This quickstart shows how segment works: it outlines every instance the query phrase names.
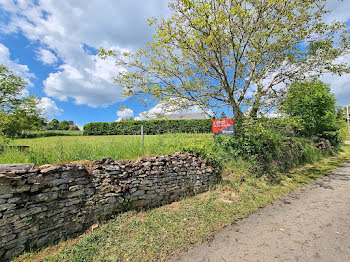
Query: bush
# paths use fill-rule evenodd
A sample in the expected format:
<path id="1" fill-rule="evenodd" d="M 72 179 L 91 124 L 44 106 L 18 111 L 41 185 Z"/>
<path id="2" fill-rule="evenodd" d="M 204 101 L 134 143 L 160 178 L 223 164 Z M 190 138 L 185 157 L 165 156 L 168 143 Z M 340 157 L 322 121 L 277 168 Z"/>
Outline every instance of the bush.
<path id="1" fill-rule="evenodd" d="M 70 131 L 80 131 L 79 127 L 75 125 L 75 126 L 70 127 L 69 130 Z"/>
<path id="2" fill-rule="evenodd" d="M 7 145 L 9 144 L 10 141 L 11 140 L 2 136 L 0 136 L 0 154 L 4 151 Z"/>
<path id="3" fill-rule="evenodd" d="M 337 107 L 335 97 L 331 92 L 328 84 L 326 84 L 318 80 L 311 80 L 313 81 L 297 82 L 291 85 L 281 107 L 284 112 L 293 117 L 299 117 L 302 121 L 302 129 L 300 130 L 300 134 L 308 137 L 317 136 L 323 138 L 328 139 L 334 147 L 338 147 L 342 141 L 342 137 L 340 133 L 342 119 L 341 118 L 341 113 Z"/>
<path id="4" fill-rule="evenodd" d="M 79 131 L 63 130 L 44 130 L 42 131 L 32 131 L 26 134 L 26 138 L 37 138 L 46 137 L 63 136 L 81 136 L 83 132 Z M 25 138 L 24 134 L 21 138 Z"/>
<path id="5" fill-rule="evenodd" d="M 322 151 L 314 146 L 314 142 L 308 138 L 292 136 L 287 135 L 291 133 L 295 134 L 293 130 L 299 126 L 293 119 L 275 119 L 263 119 L 257 120 L 247 119 L 242 123 L 240 132 L 233 136 L 226 136 L 220 135 L 215 137 L 213 141 L 203 144 L 197 145 L 188 145 L 184 150 L 198 154 L 217 167 L 222 169 L 227 167 L 228 163 L 232 164 L 237 163 L 242 164 L 242 160 L 246 162 L 249 167 L 248 171 L 256 176 L 260 176 L 267 173 L 270 180 L 276 180 L 276 173 L 285 171 L 301 164 L 308 163 L 316 160 L 322 155 Z M 282 122 L 289 127 L 286 132 L 284 128 L 279 128 Z"/>
<path id="6" fill-rule="evenodd" d="M 144 128 L 144 134 L 149 135 L 153 135 L 167 133 L 210 133 L 212 129 L 211 119 L 200 119 L 198 120 L 146 120 L 140 121 L 130 120 L 126 120 L 118 122 L 110 122 L 112 123 L 103 122 L 91 123 L 84 125 L 83 130 L 83 135 L 135 135 L 140 134 L 141 126 L 142 124 Z"/>

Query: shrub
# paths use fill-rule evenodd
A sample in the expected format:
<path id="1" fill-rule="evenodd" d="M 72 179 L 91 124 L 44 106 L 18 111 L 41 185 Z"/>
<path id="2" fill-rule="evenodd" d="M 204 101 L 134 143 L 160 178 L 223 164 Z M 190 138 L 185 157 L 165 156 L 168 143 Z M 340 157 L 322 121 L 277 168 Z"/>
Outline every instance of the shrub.
<path id="1" fill-rule="evenodd" d="M 228 163 L 233 164 L 242 164 L 242 160 L 246 162 L 250 172 L 256 176 L 260 176 L 266 174 L 269 179 L 275 181 L 278 177 L 276 173 L 288 170 L 298 165 L 314 161 L 321 157 L 322 151 L 314 146 L 314 142 L 308 138 L 306 138 L 286 135 L 290 133 L 295 134 L 293 130 L 299 126 L 293 119 L 261 119 L 257 120 L 247 119 L 242 123 L 240 132 L 233 136 L 226 136 L 220 135 L 215 137 L 213 141 L 197 145 L 188 145 L 184 150 L 199 154 L 208 161 L 213 164 L 222 169 L 227 167 Z M 284 133 L 285 129 L 278 127 L 283 123 L 289 125 L 288 132 Z"/>
<path id="2" fill-rule="evenodd" d="M 80 131 L 79 127 L 75 125 L 75 126 L 70 127 L 69 130 L 72 131 Z"/>
<path id="3" fill-rule="evenodd" d="M 297 82 L 291 85 L 281 107 L 284 112 L 293 117 L 299 117 L 302 121 L 303 128 L 300 131 L 301 134 L 308 137 L 314 136 L 318 136 L 329 140 L 334 147 L 338 147 L 342 140 L 340 133 L 341 125 L 341 114 L 336 105 L 336 100 L 334 96 L 331 92 L 328 84 L 326 84 L 318 80 L 311 80 L 313 81 Z"/>
<path id="4" fill-rule="evenodd" d="M 9 144 L 10 141 L 11 140 L 2 136 L 0 136 L 0 154 L 4 151 L 7 145 Z"/>
<path id="5" fill-rule="evenodd" d="M 212 130 L 211 119 L 200 119 L 198 120 L 146 120 L 140 121 L 130 120 L 126 120 L 118 122 L 110 122 L 112 123 L 103 122 L 91 123 L 84 125 L 83 130 L 83 135 L 133 135 L 140 134 L 141 126 L 142 124 L 144 128 L 144 133 L 148 135 L 153 135 L 167 133 L 210 133 Z"/>

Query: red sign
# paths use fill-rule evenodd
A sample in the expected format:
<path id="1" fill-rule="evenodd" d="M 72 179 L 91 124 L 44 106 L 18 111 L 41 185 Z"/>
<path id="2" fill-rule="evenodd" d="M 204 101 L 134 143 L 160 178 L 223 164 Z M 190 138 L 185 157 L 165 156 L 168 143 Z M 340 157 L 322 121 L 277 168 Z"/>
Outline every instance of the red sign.
<path id="1" fill-rule="evenodd" d="M 212 120 L 212 128 L 214 136 L 217 135 L 221 134 L 228 135 L 233 135 L 234 133 L 234 120 L 233 118 L 230 118 L 226 119 Z"/>

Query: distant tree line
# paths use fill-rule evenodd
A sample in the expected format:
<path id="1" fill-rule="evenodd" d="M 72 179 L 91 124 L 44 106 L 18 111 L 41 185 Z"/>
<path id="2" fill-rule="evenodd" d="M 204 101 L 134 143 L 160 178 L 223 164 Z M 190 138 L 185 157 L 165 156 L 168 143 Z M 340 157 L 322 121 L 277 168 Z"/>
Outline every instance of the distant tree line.
<path id="1" fill-rule="evenodd" d="M 54 119 L 46 125 L 44 129 L 49 130 L 63 130 L 78 131 L 80 130 L 78 126 L 72 121 L 68 121 L 64 120 L 60 122 L 56 119 Z"/>

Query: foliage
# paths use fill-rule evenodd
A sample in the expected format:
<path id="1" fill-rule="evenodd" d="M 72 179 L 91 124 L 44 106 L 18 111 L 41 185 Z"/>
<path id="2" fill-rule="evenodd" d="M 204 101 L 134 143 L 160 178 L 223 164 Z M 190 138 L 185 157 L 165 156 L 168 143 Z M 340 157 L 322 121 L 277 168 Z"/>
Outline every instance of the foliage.
<path id="1" fill-rule="evenodd" d="M 81 131 L 61 130 L 43 130 L 41 131 L 31 131 L 27 133 L 26 137 L 29 138 L 37 138 L 44 137 L 61 136 L 81 136 L 82 134 L 82 132 Z"/>
<path id="2" fill-rule="evenodd" d="M 53 119 L 48 125 L 47 123 L 46 130 L 55 130 L 68 131 L 66 130 L 75 131 L 80 131 L 79 127 L 72 121 L 70 121 L 64 120 L 60 122 L 56 119 Z"/>
<path id="3" fill-rule="evenodd" d="M 194 152 L 202 156 L 210 162 L 222 169 L 235 162 L 240 159 L 244 161 L 248 164 L 250 173 L 257 175 L 268 174 L 269 177 L 275 179 L 276 172 L 288 170 L 300 164 L 311 162 L 320 157 L 322 152 L 314 146 L 313 140 L 294 136 L 296 131 L 299 127 L 299 122 L 294 119 L 261 119 L 260 120 L 246 119 L 242 124 L 240 132 L 234 136 L 218 136 L 213 140 L 198 145 L 190 144 L 185 147 L 185 151 Z M 283 123 L 286 127 L 280 128 Z"/>
<path id="4" fill-rule="evenodd" d="M 27 83 L 20 77 L 14 75 L 4 66 L 0 65 L 0 131 L 0 136 L 11 138 L 18 136 L 24 131 L 37 129 L 44 125 L 44 121 L 41 117 L 41 112 L 37 106 L 39 103 L 39 99 L 33 96 L 27 97 L 23 96 Z"/>
<path id="5" fill-rule="evenodd" d="M 69 122 L 65 120 L 61 121 L 58 125 L 58 130 L 69 130 L 70 126 L 69 128 Z"/>
<path id="6" fill-rule="evenodd" d="M 71 127 L 68 129 L 71 131 L 80 131 L 79 127 L 75 125 Z"/>
<path id="7" fill-rule="evenodd" d="M 210 133 L 212 130 L 211 123 L 211 119 L 196 119 L 194 120 L 142 120 L 144 121 L 127 120 L 116 122 L 109 123 L 105 122 L 91 123 L 84 125 L 83 130 L 83 135 L 133 135 L 140 134 L 142 124 L 144 129 L 144 134 L 151 135 L 161 134 L 166 133 Z"/>
<path id="8" fill-rule="evenodd" d="M 51 129 L 56 130 L 58 129 L 59 121 L 56 119 L 55 119 L 51 120 L 51 121 L 48 125 Z"/>
<path id="9" fill-rule="evenodd" d="M 4 66 L 0 64 L 0 82 L 1 86 L 0 93 L 0 108 L 2 112 L 6 113 L 10 113 L 14 111 L 22 104 L 24 100 L 22 96 L 25 88 L 27 84 L 22 78 L 14 75 Z"/>
<path id="10" fill-rule="evenodd" d="M 302 121 L 302 128 L 300 131 L 301 134 L 307 136 L 318 136 L 330 140 L 333 146 L 338 146 L 342 141 L 340 131 L 343 122 L 342 113 L 336 105 L 336 100 L 333 94 L 331 93 L 329 85 L 317 80 L 312 80 L 310 81 L 293 83 L 289 89 L 281 108 L 284 112 L 293 117 L 299 117 Z"/>
<path id="11" fill-rule="evenodd" d="M 0 156 L 1 154 L 9 143 L 10 142 L 9 139 L 2 136 L 0 136 Z"/>
<path id="12" fill-rule="evenodd" d="M 255 0 L 172 0 L 169 5 L 172 12 L 170 18 L 158 20 L 154 18 L 149 21 L 156 29 L 153 42 L 133 54 L 127 52 L 119 53 L 113 50 L 100 50 L 101 58 L 114 57 L 117 65 L 125 70 L 118 70 L 115 80 L 125 88 L 125 95 L 140 99 L 145 102 L 159 101 L 171 104 L 170 109 L 176 110 L 195 106 L 201 109 L 209 115 L 226 107 L 232 110 L 237 124 L 243 116 L 243 112 L 248 106 L 251 117 L 256 117 L 259 111 L 284 94 L 275 87 L 281 83 L 286 83 L 327 72 L 338 74 L 350 71 L 347 63 L 332 63 L 338 58 L 349 53 L 350 40 L 346 24 L 337 22 L 323 23 L 324 14 L 329 12 L 325 8 L 326 0 L 296 0 L 292 1 L 280 0 L 259 1 Z"/>

